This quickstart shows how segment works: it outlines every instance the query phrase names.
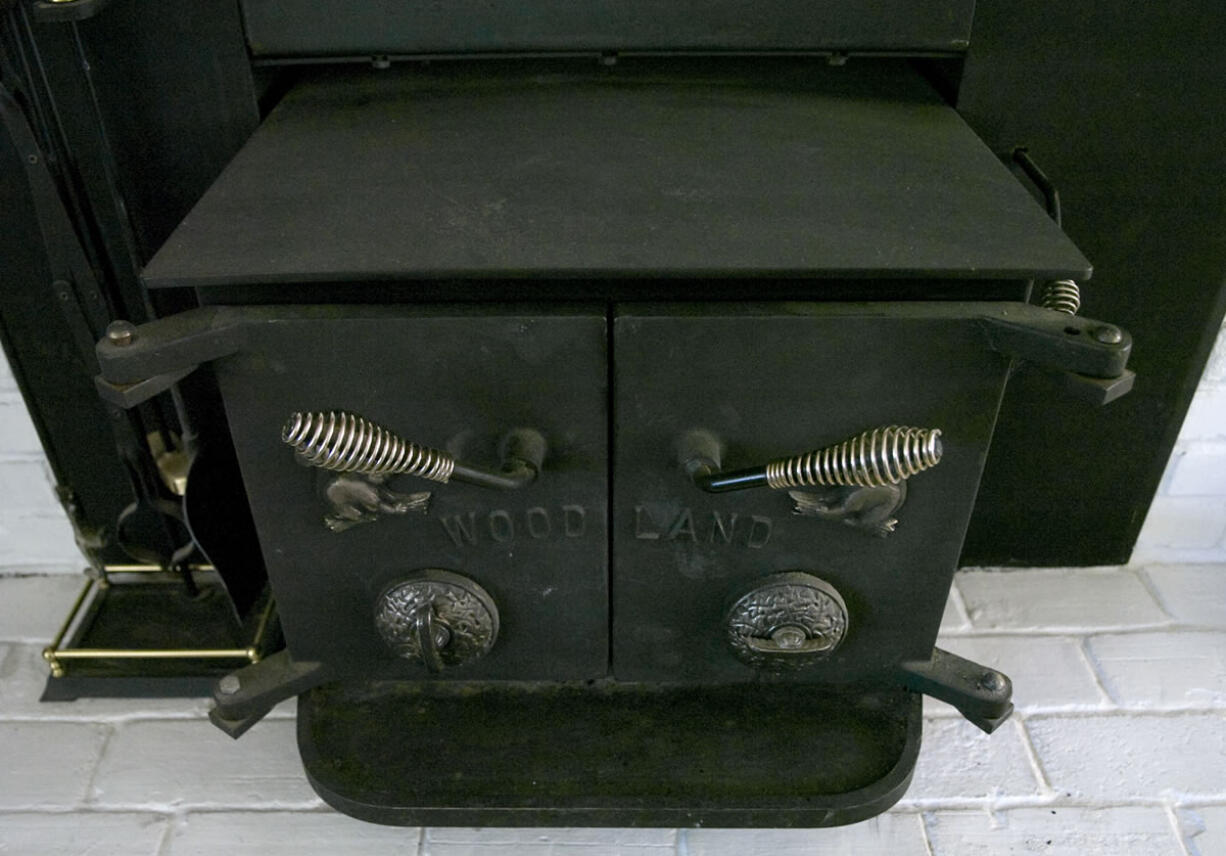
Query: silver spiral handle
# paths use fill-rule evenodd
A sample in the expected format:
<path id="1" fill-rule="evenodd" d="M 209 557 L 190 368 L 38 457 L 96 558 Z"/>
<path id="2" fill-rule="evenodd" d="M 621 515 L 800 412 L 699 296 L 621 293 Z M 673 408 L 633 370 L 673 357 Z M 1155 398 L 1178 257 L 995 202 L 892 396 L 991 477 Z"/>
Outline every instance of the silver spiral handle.
<path id="1" fill-rule="evenodd" d="M 899 482 L 938 464 L 943 453 L 940 430 L 898 426 L 888 426 L 867 431 L 845 441 L 816 451 L 770 462 L 766 466 L 766 478 L 768 486 L 775 489 L 815 486 L 853 486 L 878 487 Z"/>
<path id="2" fill-rule="evenodd" d="M 1079 285 L 1073 280 L 1065 279 L 1048 282 L 1044 287 L 1040 300 L 1040 305 L 1044 308 L 1071 315 L 1076 315 L 1080 308 L 1081 304 Z"/>
<path id="3" fill-rule="evenodd" d="M 443 483 L 449 482 L 456 465 L 455 459 L 446 452 L 413 443 L 391 431 L 355 414 L 342 411 L 293 413 L 283 427 L 282 438 L 307 464 L 328 470 L 376 475 L 406 474 Z"/>

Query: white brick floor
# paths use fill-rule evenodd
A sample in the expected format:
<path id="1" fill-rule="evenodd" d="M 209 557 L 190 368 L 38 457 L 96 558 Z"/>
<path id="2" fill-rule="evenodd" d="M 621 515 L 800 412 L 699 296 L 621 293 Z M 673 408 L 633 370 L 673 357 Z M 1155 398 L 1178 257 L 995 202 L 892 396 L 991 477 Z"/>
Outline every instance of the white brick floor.
<path id="1" fill-rule="evenodd" d="M 924 745 L 912 788 L 893 811 L 859 825 L 829 830 L 396 829 L 367 825 L 333 813 L 314 796 L 301 773 L 293 737 L 292 707 L 285 706 L 235 743 L 208 725 L 203 701 L 98 699 L 51 705 L 36 702 L 46 673 L 38 649 L 68 607 L 79 580 L 62 576 L 0 577 L 0 854 L 179 856 L 208 853 L 345 854 L 564 856 L 710 856 L 855 854 L 899 856 L 985 856 L 989 854 L 1046 854 L 1052 856 L 1210 856 L 1226 855 L 1226 564 L 960 573 L 947 610 L 940 644 L 957 653 L 998 667 L 1013 676 L 1018 713 L 993 736 L 982 735 L 943 704 L 927 701 Z"/>

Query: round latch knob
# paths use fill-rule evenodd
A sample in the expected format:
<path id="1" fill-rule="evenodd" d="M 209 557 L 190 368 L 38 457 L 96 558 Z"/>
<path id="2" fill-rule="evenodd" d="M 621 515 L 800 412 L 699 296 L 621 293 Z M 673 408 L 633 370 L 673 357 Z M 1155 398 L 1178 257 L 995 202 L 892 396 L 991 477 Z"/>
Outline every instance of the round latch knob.
<path id="1" fill-rule="evenodd" d="M 386 587 L 376 600 L 374 615 L 376 628 L 391 651 L 400 657 L 419 662 L 435 673 L 470 662 L 488 653 L 496 640 L 499 627 L 498 609 L 490 595 L 474 580 L 446 570 L 428 569 L 393 583 Z"/>
<path id="2" fill-rule="evenodd" d="M 828 656 L 842 641 L 847 631 L 848 619 L 845 603 L 833 586 L 810 574 L 801 572 L 788 572 L 768 576 L 756 581 L 751 588 L 735 599 L 726 616 L 727 638 L 736 656 L 747 664 L 766 671 L 785 671 L 803 668 Z"/>

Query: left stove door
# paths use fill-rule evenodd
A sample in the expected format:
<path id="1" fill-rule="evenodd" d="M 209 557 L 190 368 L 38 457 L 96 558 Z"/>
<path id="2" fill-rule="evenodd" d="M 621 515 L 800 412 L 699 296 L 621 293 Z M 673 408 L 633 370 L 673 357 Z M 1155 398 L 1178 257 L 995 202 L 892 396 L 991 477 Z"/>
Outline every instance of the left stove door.
<path id="1" fill-rule="evenodd" d="M 243 351 L 214 364 L 290 653 L 296 660 L 325 662 L 347 677 L 571 680 L 603 677 L 608 672 L 607 467 L 607 334 L 601 309 L 523 313 L 395 306 L 389 307 L 290 307 L 276 311 Z M 355 414 L 416 444 L 443 451 L 465 464 L 499 472 L 512 431 L 528 428 L 545 438 L 545 457 L 536 478 L 519 488 L 482 487 L 452 479 L 444 484 L 405 474 L 342 473 L 310 465 L 283 440 L 283 429 L 293 413 L 343 413 Z"/>

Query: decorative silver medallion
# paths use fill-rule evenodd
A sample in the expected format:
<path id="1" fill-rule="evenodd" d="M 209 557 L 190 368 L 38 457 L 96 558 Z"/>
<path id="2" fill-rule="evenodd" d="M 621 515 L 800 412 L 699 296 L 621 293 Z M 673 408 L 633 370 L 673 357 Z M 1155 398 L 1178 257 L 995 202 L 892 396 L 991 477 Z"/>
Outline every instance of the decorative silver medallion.
<path id="1" fill-rule="evenodd" d="M 847 631 L 848 619 L 845 602 L 833 587 L 819 578 L 803 572 L 786 572 L 765 577 L 755 583 L 753 588 L 735 600 L 726 617 L 727 638 L 735 654 L 749 665 L 768 671 L 786 671 L 806 667 L 828 656 L 842 641 Z"/>
<path id="2" fill-rule="evenodd" d="M 419 662 L 436 672 L 475 660 L 488 652 L 496 640 L 499 627 L 498 609 L 490 595 L 473 580 L 450 571 L 429 569 L 390 585 L 377 597 L 374 614 L 375 625 L 386 644 L 398 656 Z"/>

